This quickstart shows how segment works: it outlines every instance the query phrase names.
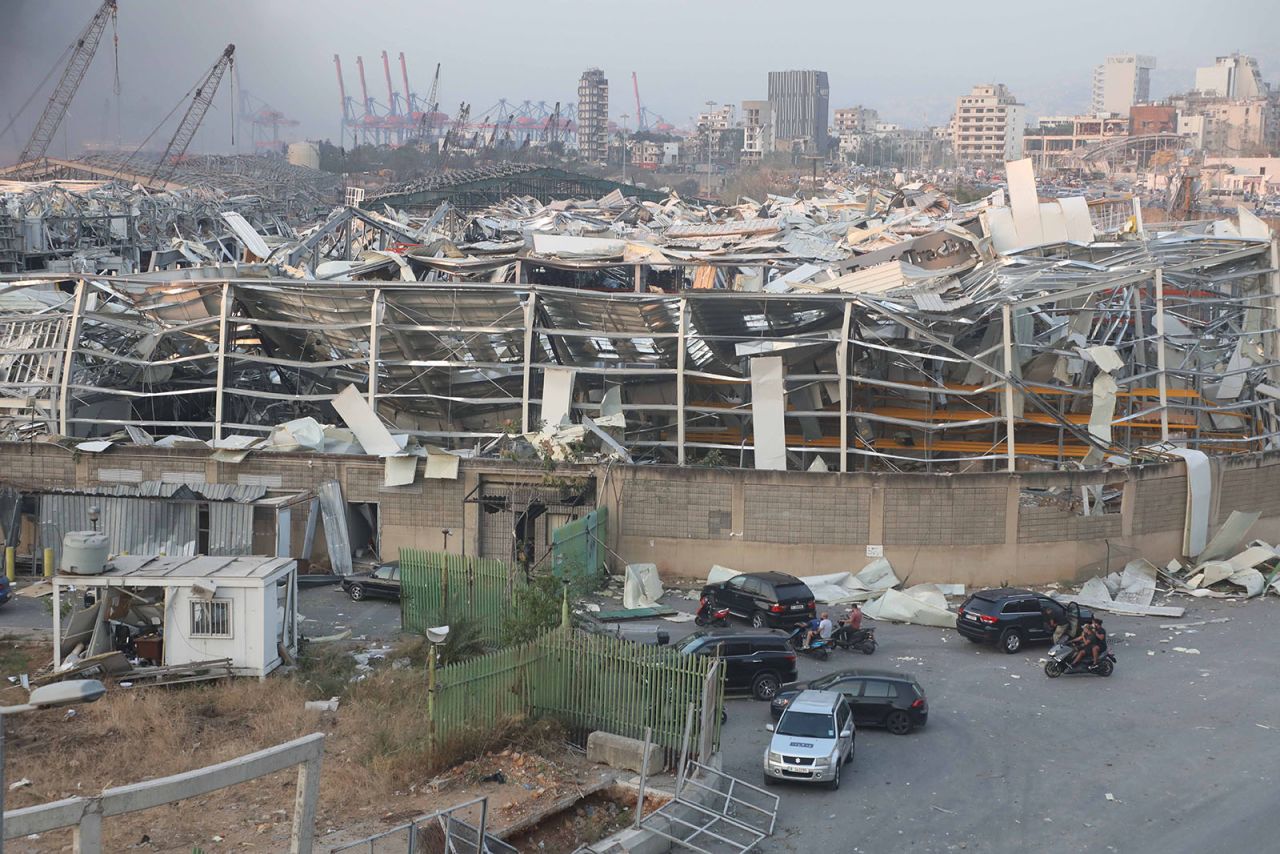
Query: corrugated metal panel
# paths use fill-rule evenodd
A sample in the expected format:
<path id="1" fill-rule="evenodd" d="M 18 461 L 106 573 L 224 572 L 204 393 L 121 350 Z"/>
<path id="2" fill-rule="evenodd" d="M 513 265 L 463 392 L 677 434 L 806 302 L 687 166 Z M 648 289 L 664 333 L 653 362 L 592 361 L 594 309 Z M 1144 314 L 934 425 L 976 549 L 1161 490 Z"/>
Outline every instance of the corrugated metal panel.
<path id="1" fill-rule="evenodd" d="M 93 529 L 88 517 L 88 508 L 95 504 L 100 510 L 98 529 L 108 536 L 112 553 L 186 555 L 195 555 L 198 541 L 198 505 L 191 503 L 103 496 L 47 494 L 40 497 L 41 546 L 54 548 L 56 560 L 60 562 L 63 535 L 68 532 Z"/>
<path id="2" fill-rule="evenodd" d="M 130 484 L 124 483 L 102 484 L 76 489 L 73 494 L 100 496 L 167 498 L 183 493 L 190 500 L 202 498 L 212 501 L 234 501 L 238 503 L 249 503 L 264 497 L 268 491 L 265 486 L 253 484 L 198 484 L 168 483 L 153 480 Z"/>
<path id="3" fill-rule="evenodd" d="M 248 555 L 252 553 L 253 530 L 253 505 L 225 502 L 214 502 L 209 505 L 209 555 Z"/>

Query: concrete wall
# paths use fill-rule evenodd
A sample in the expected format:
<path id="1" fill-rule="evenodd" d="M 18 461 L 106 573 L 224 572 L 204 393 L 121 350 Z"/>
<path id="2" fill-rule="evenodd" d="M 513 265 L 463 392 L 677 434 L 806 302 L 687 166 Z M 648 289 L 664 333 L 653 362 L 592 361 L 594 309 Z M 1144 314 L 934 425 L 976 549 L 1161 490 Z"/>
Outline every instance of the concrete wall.
<path id="1" fill-rule="evenodd" d="M 1051 472 L 985 473 L 952 475 L 778 472 L 656 466 L 581 467 L 579 474 L 595 478 L 598 505 L 609 508 L 611 563 L 654 562 L 665 577 L 701 578 L 714 563 L 742 570 L 775 569 L 805 575 L 862 568 L 870 546 L 880 546 L 899 574 L 913 582 L 948 581 L 977 585 L 1044 582 L 1088 576 L 1109 559 L 1112 569 L 1139 555 L 1160 564 L 1180 555 L 1186 506 L 1186 479 L 1181 462 L 1094 473 Z M 119 447 L 97 455 L 79 454 L 51 444 L 0 443 L 1 477 L 19 489 L 87 486 L 127 476 L 147 480 L 201 477 L 208 482 L 262 483 L 275 495 L 296 492 L 336 478 L 349 501 L 378 504 L 382 553 L 391 556 L 402 546 L 442 549 L 449 529 L 448 551 L 478 554 L 482 523 L 480 506 L 463 500 L 489 482 L 540 481 L 543 471 L 501 461 L 464 461 L 458 481 L 421 480 L 409 487 L 383 487 L 381 461 L 314 454 L 256 455 L 237 465 L 213 463 L 205 450 L 172 450 Z M 1263 512 L 1250 537 L 1280 542 L 1280 453 L 1217 459 L 1214 467 L 1213 530 L 1234 510 Z M 1119 513 L 1091 517 L 1023 501 L 1024 490 L 1055 487 L 1078 495 L 1081 486 L 1102 484 L 1123 492 Z M 301 544 L 305 513 L 295 510 L 293 543 Z"/>

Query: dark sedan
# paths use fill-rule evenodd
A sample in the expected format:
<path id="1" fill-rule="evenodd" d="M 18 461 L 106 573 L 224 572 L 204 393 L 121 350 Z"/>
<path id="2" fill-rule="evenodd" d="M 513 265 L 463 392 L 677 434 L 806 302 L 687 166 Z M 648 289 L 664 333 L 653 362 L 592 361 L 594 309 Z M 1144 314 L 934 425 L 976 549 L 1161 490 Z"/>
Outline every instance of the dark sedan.
<path id="1" fill-rule="evenodd" d="M 361 601 L 367 598 L 382 598 L 399 600 L 401 593 L 400 570 L 399 561 L 378 566 L 373 572 L 353 574 L 344 578 L 341 583 L 342 588 L 353 601 Z"/>
<path id="2" fill-rule="evenodd" d="M 771 716 L 778 719 L 794 697 L 806 689 L 837 691 L 844 695 L 852 709 L 856 726 L 883 726 L 895 735 L 903 735 L 927 723 L 928 707 L 925 691 L 913 675 L 897 671 L 888 671 L 859 669 L 838 672 L 824 676 L 811 682 L 777 694 L 771 703 Z"/>

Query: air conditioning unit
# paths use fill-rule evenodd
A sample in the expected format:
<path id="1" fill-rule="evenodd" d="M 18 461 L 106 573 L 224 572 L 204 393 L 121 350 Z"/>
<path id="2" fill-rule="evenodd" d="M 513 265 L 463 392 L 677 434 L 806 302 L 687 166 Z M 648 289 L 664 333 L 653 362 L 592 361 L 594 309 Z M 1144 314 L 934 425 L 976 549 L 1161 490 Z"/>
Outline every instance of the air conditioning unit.
<path id="1" fill-rule="evenodd" d="M 97 575 L 104 572 L 109 554 L 109 540 L 105 534 L 94 531 L 67 532 L 64 538 L 59 572 L 67 574 L 82 575 Z"/>

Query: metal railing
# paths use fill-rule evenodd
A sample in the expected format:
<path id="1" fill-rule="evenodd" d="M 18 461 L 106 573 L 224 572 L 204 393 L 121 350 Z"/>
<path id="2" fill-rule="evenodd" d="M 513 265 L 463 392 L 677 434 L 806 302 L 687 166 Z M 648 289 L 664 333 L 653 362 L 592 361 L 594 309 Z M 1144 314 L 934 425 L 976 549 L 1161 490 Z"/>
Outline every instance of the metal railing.
<path id="1" fill-rule="evenodd" d="M 362 851 L 368 854 L 379 854 L 404 851 L 408 854 L 518 854 L 517 849 L 487 833 L 488 798 L 480 797 L 431 814 L 424 815 L 384 832 L 332 849 L 331 854 L 350 851 Z M 469 821 L 463 817 L 463 813 L 474 813 L 478 807 L 479 819 Z"/>

